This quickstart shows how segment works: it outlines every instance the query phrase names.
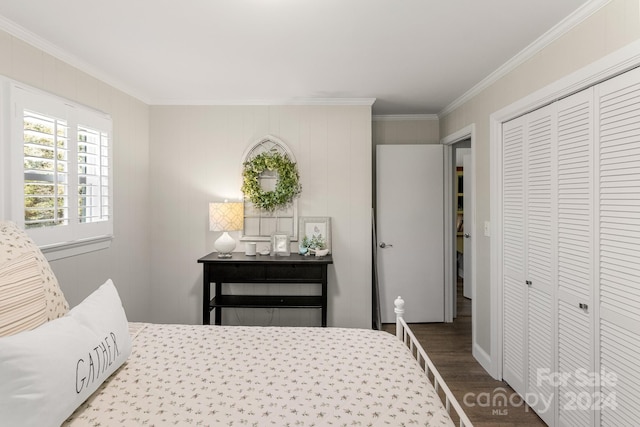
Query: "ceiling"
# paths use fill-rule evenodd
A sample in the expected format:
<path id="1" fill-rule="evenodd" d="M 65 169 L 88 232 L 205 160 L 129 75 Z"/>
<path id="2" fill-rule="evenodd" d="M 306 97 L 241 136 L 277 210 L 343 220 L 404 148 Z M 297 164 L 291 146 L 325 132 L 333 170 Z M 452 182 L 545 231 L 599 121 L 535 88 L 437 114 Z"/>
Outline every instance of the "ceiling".
<path id="1" fill-rule="evenodd" d="M 4 29 L 150 104 L 274 104 L 343 98 L 375 98 L 373 114 L 437 114 L 581 6 L 586 0 L 188 0 L 28 0 L 0 0 Z"/>

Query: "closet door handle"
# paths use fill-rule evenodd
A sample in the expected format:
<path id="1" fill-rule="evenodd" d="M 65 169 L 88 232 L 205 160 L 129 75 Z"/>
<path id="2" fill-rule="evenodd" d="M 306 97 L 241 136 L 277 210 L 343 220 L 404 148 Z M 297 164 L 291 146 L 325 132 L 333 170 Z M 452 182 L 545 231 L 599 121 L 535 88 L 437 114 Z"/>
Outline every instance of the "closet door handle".
<path id="1" fill-rule="evenodd" d="M 532 286 L 532 281 L 528 280 L 525 281 L 527 282 L 525 282 L 527 286 Z"/>
<path id="2" fill-rule="evenodd" d="M 579 303 L 578 305 L 580 309 L 584 310 L 585 312 L 588 311 L 588 304 L 584 303 Z"/>

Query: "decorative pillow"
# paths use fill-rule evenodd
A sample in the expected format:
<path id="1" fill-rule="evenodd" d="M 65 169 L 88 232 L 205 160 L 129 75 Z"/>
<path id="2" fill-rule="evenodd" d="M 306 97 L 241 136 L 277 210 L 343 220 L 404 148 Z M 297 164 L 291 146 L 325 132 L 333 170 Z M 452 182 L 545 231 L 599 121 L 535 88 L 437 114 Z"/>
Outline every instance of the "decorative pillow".
<path id="1" fill-rule="evenodd" d="M 32 253 L 37 261 L 42 275 L 44 293 L 47 310 L 47 319 L 52 320 L 65 315 L 69 310 L 69 306 L 66 300 L 55 276 L 48 262 L 38 247 L 29 236 L 14 223 L 10 221 L 0 221 L 0 263 L 14 259 L 19 256 L 26 253 Z"/>
<path id="2" fill-rule="evenodd" d="M 65 316 L 47 323 L 33 330 L 6 337 L 0 338 L 0 417 L 3 425 L 48 426 L 58 426 L 114 372 L 125 362 L 131 352 L 131 343 L 126 316 L 116 289 L 110 279 Z"/>
<path id="3" fill-rule="evenodd" d="M 38 327 L 47 321 L 46 306 L 41 274 L 37 262 L 32 253 L 25 253 L 12 260 L 0 265 L 0 337 L 11 335 Z"/>

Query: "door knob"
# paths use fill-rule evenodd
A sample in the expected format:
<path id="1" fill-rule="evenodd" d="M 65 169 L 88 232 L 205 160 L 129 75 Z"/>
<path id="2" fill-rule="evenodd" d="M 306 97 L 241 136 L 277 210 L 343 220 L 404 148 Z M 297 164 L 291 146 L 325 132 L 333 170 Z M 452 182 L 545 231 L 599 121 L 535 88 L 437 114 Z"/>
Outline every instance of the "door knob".
<path id="1" fill-rule="evenodd" d="M 385 242 L 381 242 L 379 246 L 381 248 L 393 247 L 393 245 L 391 244 L 386 244 Z"/>
<path id="2" fill-rule="evenodd" d="M 469 238 L 472 236 L 468 233 L 466 233 L 465 232 L 464 237 L 468 239 Z"/>

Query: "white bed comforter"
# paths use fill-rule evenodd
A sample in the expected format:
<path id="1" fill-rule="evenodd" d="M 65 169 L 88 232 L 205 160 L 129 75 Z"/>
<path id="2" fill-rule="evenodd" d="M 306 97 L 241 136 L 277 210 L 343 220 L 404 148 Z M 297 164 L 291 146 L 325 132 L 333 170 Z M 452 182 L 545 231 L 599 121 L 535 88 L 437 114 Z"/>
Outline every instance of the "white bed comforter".
<path id="1" fill-rule="evenodd" d="M 357 329 L 199 326 L 147 324 L 131 324 L 134 347 L 129 360 L 93 394 L 64 424 L 72 426 L 136 426 L 195 425 L 220 426 L 436 426 L 453 424 L 433 388 L 407 349 L 393 335 L 383 332 Z"/>

